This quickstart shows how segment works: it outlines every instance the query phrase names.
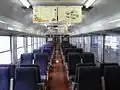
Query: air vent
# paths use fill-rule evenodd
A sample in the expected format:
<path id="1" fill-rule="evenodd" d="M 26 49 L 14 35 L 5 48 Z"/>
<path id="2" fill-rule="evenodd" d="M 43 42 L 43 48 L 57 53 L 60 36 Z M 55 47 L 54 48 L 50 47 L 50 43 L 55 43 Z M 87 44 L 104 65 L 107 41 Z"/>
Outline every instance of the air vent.
<path id="1" fill-rule="evenodd" d="M 57 1 L 57 2 L 61 0 L 55 0 L 53 1 Z"/>

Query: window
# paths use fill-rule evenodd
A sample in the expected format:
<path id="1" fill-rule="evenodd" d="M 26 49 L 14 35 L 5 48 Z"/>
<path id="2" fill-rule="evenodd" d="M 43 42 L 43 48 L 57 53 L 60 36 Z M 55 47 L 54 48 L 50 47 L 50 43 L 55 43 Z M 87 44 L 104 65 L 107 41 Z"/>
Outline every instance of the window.
<path id="1" fill-rule="evenodd" d="M 17 37 L 17 48 L 25 46 L 23 44 L 23 37 Z"/>
<path id="2" fill-rule="evenodd" d="M 32 51 L 31 40 L 33 38 L 30 37 L 29 36 L 27 40 L 28 44 L 28 53 L 31 53 Z"/>
<path id="3" fill-rule="evenodd" d="M 24 46 L 23 41 L 23 37 L 17 37 L 17 59 L 20 59 L 21 54 L 25 53 L 24 52 Z"/>
<path id="4" fill-rule="evenodd" d="M 0 36 L 0 52 L 10 50 L 10 37 L 8 36 Z"/>
<path id="5" fill-rule="evenodd" d="M 27 39 L 28 42 L 28 45 L 31 45 L 31 37 L 28 37 L 28 41 Z"/>
<path id="6" fill-rule="evenodd" d="M 38 43 L 37 42 L 37 38 L 35 36 L 34 38 L 34 44 Z"/>
<path id="7" fill-rule="evenodd" d="M 106 36 L 105 41 L 106 43 L 105 44 L 106 46 L 110 46 L 112 49 L 116 50 L 117 48 L 117 37 L 115 36 Z"/>
<path id="8" fill-rule="evenodd" d="M 38 38 L 38 49 L 40 46 L 40 38 Z"/>
<path id="9" fill-rule="evenodd" d="M 32 51 L 32 50 L 31 46 L 28 46 L 28 53 L 31 53 Z"/>
<path id="10" fill-rule="evenodd" d="M 8 52 L 0 53 L 0 64 L 10 64 L 11 62 L 11 52 L 9 50 Z"/>
<path id="11" fill-rule="evenodd" d="M 101 61 L 99 58 L 98 51 L 98 36 L 92 36 L 91 39 L 91 52 L 93 52 L 95 57 L 95 60 L 102 62 Z M 99 42 L 100 45 L 102 43 L 100 42 Z M 99 41 L 100 41 L 100 40 L 99 39 Z"/>
<path id="12" fill-rule="evenodd" d="M 35 36 L 34 38 L 34 49 L 37 49 L 38 47 L 37 42 L 38 44 L 38 40 Z"/>
<path id="13" fill-rule="evenodd" d="M 104 55 L 104 59 L 106 63 L 118 63 L 119 61 L 118 62 L 119 58 L 119 53 L 117 53 L 117 48 L 119 52 L 119 50 L 117 46 L 117 41 L 118 43 L 117 38 L 119 36 L 106 36 L 105 39 L 105 44 Z"/>
<path id="14" fill-rule="evenodd" d="M 21 54 L 25 53 L 24 52 L 24 48 L 21 48 L 17 49 L 17 59 L 20 59 Z"/>
<path id="15" fill-rule="evenodd" d="M 39 46 L 41 47 L 42 46 L 41 39 L 40 37 L 39 39 Z"/>
<path id="16" fill-rule="evenodd" d="M 0 36 L 0 53 L 1 51 L 0 56 L 0 64 L 10 64 L 11 62 L 11 57 L 10 44 L 10 37 L 8 36 Z"/>
<path id="17" fill-rule="evenodd" d="M 48 41 L 52 41 L 52 38 L 48 38 Z"/>

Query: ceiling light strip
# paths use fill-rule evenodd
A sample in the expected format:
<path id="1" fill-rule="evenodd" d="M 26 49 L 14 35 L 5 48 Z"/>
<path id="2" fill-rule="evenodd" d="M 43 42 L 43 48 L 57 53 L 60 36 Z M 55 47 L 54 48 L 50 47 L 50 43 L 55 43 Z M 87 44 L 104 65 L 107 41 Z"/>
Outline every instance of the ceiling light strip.
<path id="1" fill-rule="evenodd" d="M 85 7 L 88 8 L 94 4 L 96 0 L 87 0 L 86 4 L 85 2 Z"/>
<path id="2" fill-rule="evenodd" d="M 116 20 L 109 21 L 108 23 L 112 23 L 120 21 L 120 19 L 116 19 Z"/>
<path id="3" fill-rule="evenodd" d="M 29 8 L 31 4 L 30 4 L 28 0 L 19 0 L 25 7 Z"/>

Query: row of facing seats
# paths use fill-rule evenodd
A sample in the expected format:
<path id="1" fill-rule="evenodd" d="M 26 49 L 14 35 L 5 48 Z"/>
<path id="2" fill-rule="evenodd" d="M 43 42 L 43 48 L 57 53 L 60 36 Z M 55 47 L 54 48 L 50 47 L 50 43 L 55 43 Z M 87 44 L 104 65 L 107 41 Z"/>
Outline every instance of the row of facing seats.
<path id="1" fill-rule="evenodd" d="M 68 54 L 71 53 L 75 53 L 73 52 L 77 53 L 81 53 L 80 54 L 84 51 L 83 50 L 82 48 L 65 48 L 64 50 L 65 62 L 68 62 Z"/>
<path id="2" fill-rule="evenodd" d="M 86 52 L 79 54 L 81 53 L 75 53 L 77 52 L 73 53 L 69 53 L 68 56 L 68 64 L 67 62 L 68 67 L 69 75 L 74 75 L 75 74 L 76 66 L 78 63 L 82 63 L 80 64 L 85 63 L 90 63 L 95 64 L 94 59 L 94 54 L 90 52 Z"/>
<path id="3" fill-rule="evenodd" d="M 78 83 L 77 88 L 76 86 L 77 90 L 102 90 L 104 87 L 104 90 L 117 90 L 117 89 L 119 86 L 120 79 L 119 78 L 120 67 L 117 65 L 119 64 L 113 63 L 108 64 L 110 63 L 105 64 L 107 63 L 103 64 L 102 63 L 100 67 L 90 64 L 79 64 L 77 67 L 76 75 L 74 81 L 76 83 Z M 101 78 L 104 77 L 104 79 Z M 104 81 L 105 83 L 105 84 L 103 83 Z"/>
<path id="4" fill-rule="evenodd" d="M 48 45 L 44 45 L 41 49 L 42 50 L 38 49 L 33 50 L 33 53 L 27 53 L 21 54 L 21 60 L 20 64 L 23 65 L 31 65 L 32 64 L 39 65 L 40 73 L 42 75 L 46 75 L 47 67 L 48 67 L 48 63 L 50 59 L 52 51 L 53 51 L 52 47 L 54 47 L 50 44 L 46 44 Z M 51 46 L 51 50 L 50 48 Z"/>
<path id="5" fill-rule="evenodd" d="M 79 63 L 91 63 L 95 64 L 94 55 L 93 53 L 89 52 L 83 52 L 83 49 L 81 48 L 71 48 L 72 45 L 71 45 L 67 43 L 66 42 L 65 45 L 66 47 L 65 48 L 64 45 L 64 44 L 62 45 L 64 47 L 64 49 L 63 53 L 64 51 L 65 60 L 67 63 L 69 74 L 69 76 L 73 75 L 74 76 L 75 75 L 76 65 Z M 69 47 L 67 47 L 67 46 L 71 46 Z"/>
<path id="6" fill-rule="evenodd" d="M 21 57 L 21 63 L 19 64 L 24 65 L 30 65 L 35 64 L 33 65 L 39 65 L 40 70 L 42 75 L 45 75 L 45 71 L 47 70 L 48 64 L 49 58 L 48 60 L 48 55 L 44 53 L 43 55 L 43 53 L 39 53 L 35 54 L 35 58 L 33 53 L 28 53 L 26 54 L 22 54 Z M 33 62 L 34 60 L 34 63 Z M 31 63 L 28 63 L 29 62 Z"/>
<path id="7" fill-rule="evenodd" d="M 46 72 L 45 73 L 46 67 L 44 66 L 48 66 L 44 63 L 48 63 L 48 58 L 47 54 L 45 54 L 45 52 L 47 52 L 47 49 L 51 50 L 51 51 L 54 49 L 48 49 L 51 48 L 52 48 L 52 45 L 46 45 L 48 46 L 44 46 L 41 50 L 44 54 L 39 52 L 40 53 L 25 53 L 21 55 L 21 61 L 19 66 L 15 67 L 15 65 L 0 65 L 0 90 L 35 90 L 39 89 L 42 90 L 39 87 L 39 86 L 42 81 L 40 75 L 41 74 L 45 74 Z M 33 64 L 33 60 L 34 62 L 36 64 Z M 46 49 L 43 49 L 44 48 Z"/>
<path id="8" fill-rule="evenodd" d="M 97 67 L 94 62 L 89 64 L 89 63 L 85 63 L 84 59 L 83 58 L 84 58 L 88 61 L 87 62 L 90 60 L 89 56 L 86 57 L 86 56 L 83 57 L 83 55 L 80 55 L 79 53 L 75 53 L 79 56 L 78 57 L 74 56 L 72 59 L 71 58 L 68 54 L 68 58 L 69 56 L 68 60 L 68 63 L 72 63 L 67 65 L 71 65 L 72 66 L 67 67 L 72 69 L 76 67 L 76 72 L 74 72 L 75 74 L 75 76 L 72 81 L 75 81 L 73 82 L 78 83 L 77 88 L 77 90 L 115 90 L 119 89 L 119 85 L 120 81 L 119 77 L 120 75 L 120 66 L 119 68 L 118 64 L 114 63 L 100 64 L 100 67 Z M 75 71 L 75 69 L 73 70 L 69 70 L 71 71 Z M 76 54 L 74 53 L 68 53 L 71 54 Z M 69 58 L 70 59 L 72 60 L 69 61 Z M 82 57 L 82 58 L 81 60 L 80 57 Z M 75 59 L 77 58 L 78 60 Z M 78 63 L 79 61 L 79 65 Z M 82 65 L 81 63 L 82 61 Z M 76 64 L 77 62 L 77 66 Z M 104 84 L 103 82 L 104 80 Z M 94 61 L 94 58 L 93 59 Z"/>
<path id="9" fill-rule="evenodd" d="M 38 83 L 39 83 L 38 81 L 37 72 L 36 68 L 30 67 L 16 67 L 14 70 L 16 71 L 11 72 L 11 67 L 8 66 L 13 66 L 15 65 L 11 65 L 7 66 L 9 65 L 4 66 L 6 65 L 2 66 L 1 64 L 0 71 L 0 90 L 11 90 L 9 89 L 14 90 L 37 90 L 38 88 Z M 14 74 L 11 78 L 11 73 L 15 73 Z M 10 81 L 13 80 L 13 82 Z"/>

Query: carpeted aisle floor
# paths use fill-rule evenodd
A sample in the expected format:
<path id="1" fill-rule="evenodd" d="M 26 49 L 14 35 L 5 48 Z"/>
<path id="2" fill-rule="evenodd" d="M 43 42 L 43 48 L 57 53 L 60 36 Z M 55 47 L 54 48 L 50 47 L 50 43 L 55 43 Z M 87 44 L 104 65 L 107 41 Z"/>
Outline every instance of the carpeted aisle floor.
<path id="1" fill-rule="evenodd" d="M 60 50 L 59 46 L 58 45 L 56 49 L 53 57 L 54 57 L 52 61 L 52 64 L 51 69 L 48 76 L 49 80 L 48 78 L 48 86 L 50 90 L 70 90 L 69 87 L 67 77 L 67 75 L 64 63 L 63 62 L 63 61 Z"/>

